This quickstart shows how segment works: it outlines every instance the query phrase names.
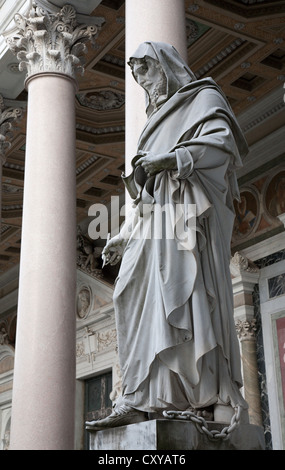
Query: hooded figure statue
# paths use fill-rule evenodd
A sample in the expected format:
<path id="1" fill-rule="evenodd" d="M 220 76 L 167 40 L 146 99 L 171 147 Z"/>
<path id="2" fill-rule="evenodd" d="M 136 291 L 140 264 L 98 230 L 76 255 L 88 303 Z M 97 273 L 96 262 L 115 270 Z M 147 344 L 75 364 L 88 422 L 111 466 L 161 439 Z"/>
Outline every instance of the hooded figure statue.
<path id="1" fill-rule="evenodd" d="M 122 394 L 109 417 L 86 424 L 89 429 L 101 429 L 132 423 L 146 419 L 147 413 L 162 413 L 168 410 L 194 410 L 200 413 L 204 410 L 213 410 L 215 420 L 215 409 L 222 405 L 233 411 L 237 406 L 246 411 L 247 405 L 240 392 L 242 384 L 239 347 L 233 317 L 233 298 L 230 271 L 230 244 L 235 215 L 233 201 L 239 194 L 235 171 L 242 166 L 242 159 L 248 152 L 247 144 L 224 94 L 211 78 L 198 80 L 174 48 L 164 43 L 146 42 L 141 45 L 129 60 L 134 79 L 145 89 L 147 121 L 139 139 L 137 154 L 132 160 L 133 172 L 123 179 L 133 201 L 133 213 L 119 234 L 108 242 L 103 252 L 107 262 L 114 264 L 122 259 L 114 293 L 114 304 L 117 328 L 119 357 L 122 373 Z"/>

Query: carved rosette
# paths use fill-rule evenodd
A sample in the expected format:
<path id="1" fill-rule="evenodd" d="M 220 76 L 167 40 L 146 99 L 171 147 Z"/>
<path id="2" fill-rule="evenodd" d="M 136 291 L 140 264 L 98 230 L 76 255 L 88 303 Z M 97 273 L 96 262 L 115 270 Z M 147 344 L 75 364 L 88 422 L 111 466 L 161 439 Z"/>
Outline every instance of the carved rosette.
<path id="1" fill-rule="evenodd" d="M 13 123 L 20 119 L 22 116 L 23 110 L 20 108 L 7 107 L 5 106 L 3 97 L 0 94 L 0 158 L 3 164 L 5 163 L 6 157 L 6 151 L 10 148 L 11 144 L 10 140 L 13 135 Z"/>
<path id="2" fill-rule="evenodd" d="M 55 73 L 61 73 L 69 76 L 75 78 L 76 72 L 84 73 L 83 60 L 83 56 L 87 51 L 86 42 L 93 41 L 98 31 L 96 26 L 88 26 L 77 23 L 77 13 L 73 6 L 69 5 L 65 5 L 56 13 L 52 13 L 37 5 L 34 1 L 32 7 L 27 17 L 17 13 L 14 18 L 17 25 L 17 33 L 10 36 L 7 40 L 9 48 L 16 54 L 19 61 L 19 67 L 20 71 L 27 70 L 27 78 L 35 74 L 46 72 Z"/>

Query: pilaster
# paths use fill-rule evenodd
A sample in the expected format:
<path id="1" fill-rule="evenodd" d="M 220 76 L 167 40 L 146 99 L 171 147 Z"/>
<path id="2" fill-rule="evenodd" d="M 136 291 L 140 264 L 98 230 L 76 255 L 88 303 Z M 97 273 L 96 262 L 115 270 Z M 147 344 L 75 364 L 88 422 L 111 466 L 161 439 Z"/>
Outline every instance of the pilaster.
<path id="1" fill-rule="evenodd" d="M 259 269 L 245 257 L 237 252 L 232 258 L 230 266 L 231 270 L 234 299 L 234 315 L 237 333 L 240 343 L 244 389 L 244 395 L 249 407 L 249 418 L 251 424 L 262 425 L 262 419 L 258 375 L 256 348 L 256 320 L 254 317 L 254 309 L 252 296 L 255 284 L 259 281 Z"/>

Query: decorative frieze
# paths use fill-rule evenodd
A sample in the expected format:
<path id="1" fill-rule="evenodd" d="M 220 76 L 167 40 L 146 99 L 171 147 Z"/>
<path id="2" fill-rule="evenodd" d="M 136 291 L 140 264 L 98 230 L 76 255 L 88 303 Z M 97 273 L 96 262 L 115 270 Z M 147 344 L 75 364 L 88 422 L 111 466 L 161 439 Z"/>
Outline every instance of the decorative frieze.
<path id="1" fill-rule="evenodd" d="M 86 41 L 93 41 L 98 32 L 98 27 L 95 25 L 90 25 L 78 24 L 77 15 L 76 11 L 72 5 L 66 5 L 56 12 L 51 12 L 39 5 L 35 0 L 28 15 L 24 16 L 19 13 L 15 15 L 14 19 L 17 26 L 17 32 L 7 38 L 8 47 L 16 54 L 19 61 L 19 67 L 20 71 L 27 70 L 27 78 L 35 74 L 46 72 L 55 73 L 61 73 L 69 76 L 75 78 L 76 72 L 84 72 L 82 57 L 87 52 Z"/>
<path id="2" fill-rule="evenodd" d="M 98 347 L 98 352 L 101 352 L 107 348 L 111 347 L 115 348 L 117 344 L 117 333 L 115 328 L 107 331 L 99 332 L 97 337 Z"/>
<path id="3" fill-rule="evenodd" d="M 92 363 L 96 360 L 96 356 L 106 351 L 116 350 L 117 342 L 117 335 L 116 330 L 117 329 L 113 328 L 106 330 L 97 331 L 92 328 L 88 326 L 84 328 L 84 335 L 80 342 L 79 340 L 76 345 L 76 355 L 77 359 L 83 361 L 92 362 Z"/>
<path id="4" fill-rule="evenodd" d="M 96 278 L 102 278 L 103 276 L 101 266 L 102 263 L 101 260 L 102 247 L 96 247 L 94 243 L 82 233 L 81 229 L 78 225 L 77 230 L 77 268 L 90 275 Z"/>
<path id="5" fill-rule="evenodd" d="M 125 126 L 111 126 L 100 128 L 96 128 L 89 126 L 84 125 L 80 123 L 77 123 L 76 125 L 76 129 L 93 134 L 97 135 L 101 135 L 106 134 L 119 132 L 124 133 L 125 131 Z"/>

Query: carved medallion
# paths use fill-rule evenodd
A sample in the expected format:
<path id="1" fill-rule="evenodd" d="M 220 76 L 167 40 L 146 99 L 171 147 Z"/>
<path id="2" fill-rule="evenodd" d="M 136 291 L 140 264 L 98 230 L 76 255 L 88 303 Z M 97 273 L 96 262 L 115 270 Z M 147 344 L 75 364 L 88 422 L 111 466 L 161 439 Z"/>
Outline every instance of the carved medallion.
<path id="1" fill-rule="evenodd" d="M 85 107 L 99 111 L 106 111 L 116 109 L 118 109 L 125 104 L 125 98 L 123 94 L 110 90 L 101 90 L 103 91 L 92 92 L 84 94 L 77 94 L 77 98 L 80 104 Z"/>
<path id="2" fill-rule="evenodd" d="M 89 312 L 91 304 L 91 292 L 89 287 L 85 286 L 80 289 L 80 290 L 77 296 L 77 314 L 80 319 L 82 319 L 86 318 Z"/>

